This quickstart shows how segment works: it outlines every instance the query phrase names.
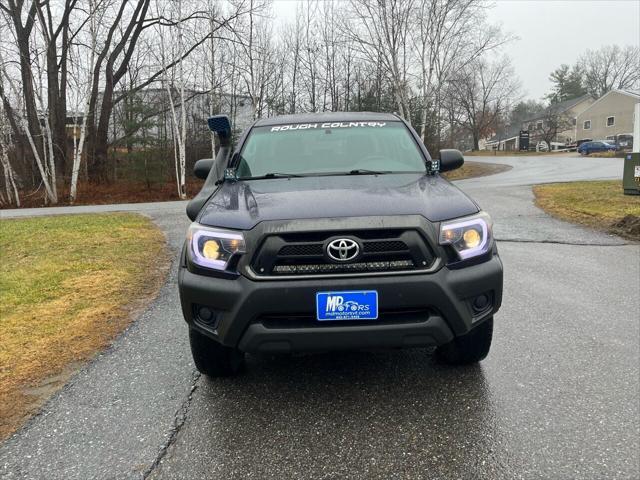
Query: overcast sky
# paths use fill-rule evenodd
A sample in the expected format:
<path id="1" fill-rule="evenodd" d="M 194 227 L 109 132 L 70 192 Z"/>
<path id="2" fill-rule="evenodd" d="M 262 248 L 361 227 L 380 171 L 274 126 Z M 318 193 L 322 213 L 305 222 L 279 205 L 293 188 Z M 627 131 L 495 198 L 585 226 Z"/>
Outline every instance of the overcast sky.
<path id="1" fill-rule="evenodd" d="M 505 31 L 509 31 L 520 38 L 503 49 L 512 58 L 516 72 L 521 80 L 524 94 L 529 98 L 540 99 L 550 89 L 549 74 L 562 63 L 573 64 L 578 56 L 588 49 L 592 50 L 608 44 L 629 45 L 640 45 L 640 0 L 494 0 L 494 7 L 490 12 L 489 17 L 490 23 L 501 23 Z M 274 13 L 280 21 L 294 19 L 297 0 L 275 0 Z"/>
<path id="2" fill-rule="evenodd" d="M 640 0 L 535 0 L 497 0 L 490 16 L 492 21 L 502 23 L 504 29 L 517 35 L 520 39 L 505 48 L 505 52 L 512 58 L 516 71 L 522 82 L 524 92 L 528 97 L 538 99 L 550 89 L 549 73 L 563 63 L 573 64 L 578 56 L 588 49 L 592 50 L 608 44 L 629 45 L 640 45 Z"/>

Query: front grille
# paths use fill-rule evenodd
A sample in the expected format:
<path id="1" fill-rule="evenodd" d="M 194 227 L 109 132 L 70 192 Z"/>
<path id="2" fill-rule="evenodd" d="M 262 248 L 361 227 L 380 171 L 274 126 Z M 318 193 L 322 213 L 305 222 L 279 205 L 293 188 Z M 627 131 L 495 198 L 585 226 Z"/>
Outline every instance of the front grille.
<path id="1" fill-rule="evenodd" d="M 323 243 L 307 243 L 305 244 L 301 244 L 287 245 L 281 248 L 278 254 L 280 256 L 321 256 L 324 254 Z M 401 251 L 407 251 L 408 249 L 407 245 L 401 241 L 369 241 L 363 243 L 363 253 L 379 253 Z"/>
<path id="2" fill-rule="evenodd" d="M 371 252 L 372 253 L 384 252 L 403 251 L 408 250 L 407 246 L 404 242 L 400 241 L 371 241 L 364 244 L 364 249 L 365 253 Z"/>
<path id="3" fill-rule="evenodd" d="M 298 244 L 296 245 L 287 245 L 280 249 L 279 254 L 281 256 L 319 256 L 323 255 L 323 244 Z"/>
<path id="4" fill-rule="evenodd" d="M 270 276 L 286 276 L 342 274 L 357 273 L 406 271 L 429 268 L 433 264 L 435 257 L 428 243 L 417 230 L 376 230 L 286 233 L 267 236 L 258 250 L 251 263 L 252 269 L 257 275 Z M 360 251 L 357 257 L 347 262 L 339 262 L 328 257 L 326 250 L 327 243 L 340 238 L 349 238 L 358 244 Z"/>

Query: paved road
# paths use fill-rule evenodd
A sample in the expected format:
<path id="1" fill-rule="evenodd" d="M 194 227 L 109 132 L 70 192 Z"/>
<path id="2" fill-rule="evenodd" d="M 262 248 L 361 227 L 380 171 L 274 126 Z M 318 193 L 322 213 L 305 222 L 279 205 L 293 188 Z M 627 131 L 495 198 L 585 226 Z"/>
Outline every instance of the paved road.
<path id="1" fill-rule="evenodd" d="M 247 373 L 239 378 L 211 381 L 195 374 L 177 301 L 175 274 L 170 276 L 157 301 L 108 349 L 83 369 L 24 428 L 0 447 L 0 478 L 153 478 L 157 479 L 204 478 L 636 478 L 640 477 L 640 393 L 639 364 L 640 246 L 552 219 L 532 206 L 529 184 L 536 182 L 621 177 L 622 161 L 553 157 L 499 158 L 515 168 L 494 176 L 458 182 L 495 217 L 505 271 L 504 306 L 496 317 L 494 348 L 486 361 L 473 368 L 450 368 L 434 363 L 424 350 L 377 353 L 347 353 L 268 361 L 250 357 Z M 187 223 L 181 202 L 132 206 L 153 218 L 166 233 L 176 255 Z M 47 208 L 45 214 L 69 212 Z M 91 211 L 106 211 L 114 207 L 97 207 Z"/>

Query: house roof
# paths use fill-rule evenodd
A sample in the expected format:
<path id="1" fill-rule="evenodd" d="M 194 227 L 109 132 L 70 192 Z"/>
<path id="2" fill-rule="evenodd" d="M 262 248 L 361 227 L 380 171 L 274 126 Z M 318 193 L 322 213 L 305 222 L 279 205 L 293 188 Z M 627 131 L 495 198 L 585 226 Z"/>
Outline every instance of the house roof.
<path id="1" fill-rule="evenodd" d="M 556 103 L 550 105 L 543 110 L 539 111 L 533 116 L 523 121 L 523 123 L 534 121 L 539 119 L 544 118 L 550 115 L 554 115 L 563 113 L 586 100 L 594 97 L 590 94 L 585 94 L 585 95 L 571 99 Z"/>
<path id="2" fill-rule="evenodd" d="M 640 99 L 640 90 L 617 89 L 615 89 L 611 91 L 614 91 L 620 93 L 625 94 L 637 99 Z"/>
<path id="3" fill-rule="evenodd" d="M 545 109 L 545 114 L 549 110 L 554 113 L 562 113 L 570 109 L 576 105 L 591 98 L 593 98 L 591 94 L 585 94 L 585 95 L 572 99 L 567 100 L 550 105 L 546 111 Z"/>
<path id="4" fill-rule="evenodd" d="M 625 95 L 637 100 L 640 99 L 640 92 L 631 90 L 613 89 L 608 92 L 595 101 L 589 108 L 593 105 L 600 102 L 602 100 L 614 93 Z"/>
<path id="5" fill-rule="evenodd" d="M 581 112 L 579 116 L 589 112 L 594 106 L 609 96 L 610 94 L 615 93 L 622 94 L 628 96 L 637 101 L 640 100 L 640 91 L 629 90 L 613 89 L 608 92 L 599 98 L 585 109 L 585 110 Z"/>

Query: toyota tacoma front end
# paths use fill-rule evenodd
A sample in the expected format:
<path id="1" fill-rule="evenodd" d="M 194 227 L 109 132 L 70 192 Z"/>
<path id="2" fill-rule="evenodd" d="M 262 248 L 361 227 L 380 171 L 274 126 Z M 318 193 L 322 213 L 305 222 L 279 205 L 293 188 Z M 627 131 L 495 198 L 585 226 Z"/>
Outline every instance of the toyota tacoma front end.
<path id="1" fill-rule="evenodd" d="M 194 223 L 190 226 L 180 262 L 179 287 L 184 317 L 188 323 L 193 356 L 198 370 L 210 376 L 232 375 L 242 367 L 245 353 L 282 353 L 389 347 L 436 347 L 436 354 L 447 363 L 462 364 L 480 361 L 488 354 L 492 338 L 493 316 L 501 304 L 503 275 L 489 217 L 467 196 L 438 174 L 463 164 L 461 153 L 446 149 L 434 161 L 412 128 L 395 115 L 371 113 L 335 113 L 275 117 L 258 121 L 244 134 L 232 152 L 228 122 L 223 116 L 210 119 L 210 126 L 219 135 L 221 147 L 215 160 L 200 160 L 195 167 L 196 175 L 206 179 L 201 192 L 190 203 L 186 211 Z"/>

